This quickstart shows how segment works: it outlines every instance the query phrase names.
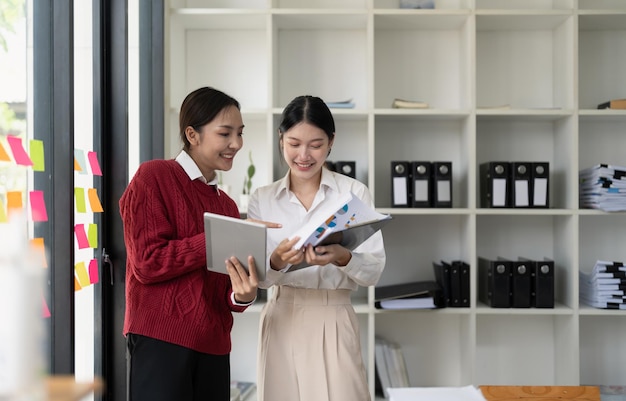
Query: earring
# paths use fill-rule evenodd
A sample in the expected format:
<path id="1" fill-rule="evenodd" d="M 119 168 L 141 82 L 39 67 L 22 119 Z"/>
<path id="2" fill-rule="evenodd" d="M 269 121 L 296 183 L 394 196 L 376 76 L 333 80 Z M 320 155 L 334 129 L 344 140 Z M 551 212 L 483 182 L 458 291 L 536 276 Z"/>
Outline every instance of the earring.
<path id="1" fill-rule="evenodd" d="M 329 148 L 327 156 L 329 156 L 331 153 L 332 148 Z"/>

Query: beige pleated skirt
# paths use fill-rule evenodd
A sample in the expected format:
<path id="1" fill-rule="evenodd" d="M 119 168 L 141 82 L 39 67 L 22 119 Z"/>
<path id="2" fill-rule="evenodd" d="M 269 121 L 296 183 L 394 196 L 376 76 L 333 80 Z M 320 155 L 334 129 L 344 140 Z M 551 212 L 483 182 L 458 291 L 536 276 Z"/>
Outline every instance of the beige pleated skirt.
<path id="1" fill-rule="evenodd" d="M 350 290 L 326 290 L 304 289 L 281 286 L 275 289 L 274 295 L 265 306 L 261 314 L 258 361 L 257 370 L 258 374 L 257 393 L 259 401 L 370 401 L 360 342 L 359 324 L 350 300 Z"/>

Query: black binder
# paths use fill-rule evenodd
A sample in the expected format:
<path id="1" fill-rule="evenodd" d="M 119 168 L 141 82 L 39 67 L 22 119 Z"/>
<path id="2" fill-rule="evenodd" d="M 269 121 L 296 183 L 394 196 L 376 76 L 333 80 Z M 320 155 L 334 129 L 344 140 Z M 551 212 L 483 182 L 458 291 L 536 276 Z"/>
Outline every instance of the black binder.
<path id="1" fill-rule="evenodd" d="M 381 309 L 381 301 L 399 299 L 408 299 L 428 296 L 432 297 L 436 307 L 441 307 L 445 306 L 441 286 L 435 281 L 428 280 L 424 281 L 419 281 L 381 286 L 375 287 L 375 307 Z"/>
<path id="2" fill-rule="evenodd" d="M 440 262 L 449 268 L 450 272 L 450 307 L 460 307 L 462 303 L 461 302 L 461 270 L 459 264 L 450 263 L 445 261 Z"/>
<path id="3" fill-rule="evenodd" d="M 533 294 L 533 306 L 537 308 L 554 308 L 554 299 L 555 295 L 554 291 L 555 283 L 555 270 L 554 261 L 547 258 L 541 261 L 534 261 L 532 272 L 532 279 L 531 290 Z"/>
<path id="4" fill-rule="evenodd" d="M 351 177 L 356 179 L 356 162 L 354 161 L 339 161 L 335 162 L 335 171 L 347 176 Z"/>
<path id="5" fill-rule="evenodd" d="M 455 264 L 459 266 L 460 282 L 460 307 L 470 307 L 470 279 L 469 264 L 463 261 L 457 260 L 459 261 L 452 261 L 453 265 Z"/>
<path id="6" fill-rule="evenodd" d="M 392 181 L 391 185 L 392 191 L 391 190 L 392 207 L 409 207 L 410 191 L 410 169 L 409 162 L 405 161 L 391 161 L 391 177 Z"/>
<path id="7" fill-rule="evenodd" d="M 443 302 L 444 306 L 451 306 L 451 294 L 450 269 L 450 265 L 442 262 L 442 263 L 433 262 L 433 269 L 436 282 L 441 286 L 442 290 L 442 294 Z"/>
<path id="8" fill-rule="evenodd" d="M 479 261 L 478 265 L 480 282 L 479 283 L 479 297 L 482 302 L 493 308 L 507 308 L 511 306 L 510 297 L 510 285 L 511 265 L 509 261 L 499 260 L 492 260 L 485 258 L 479 257 Z"/>
<path id="9" fill-rule="evenodd" d="M 412 186 L 411 191 L 412 207 L 432 207 L 431 174 L 431 163 L 427 161 L 414 161 L 410 163 L 411 169 L 410 173 Z"/>
<path id="10" fill-rule="evenodd" d="M 532 262 L 518 258 L 518 260 L 511 262 L 511 306 L 515 308 L 528 308 L 532 306 L 531 297 L 532 292 L 531 289 L 531 279 L 533 264 Z"/>
<path id="11" fill-rule="evenodd" d="M 432 162 L 432 174 L 433 178 L 432 189 L 432 193 L 433 207 L 442 208 L 452 208 L 452 162 L 447 162 Z"/>
<path id="12" fill-rule="evenodd" d="M 531 194 L 532 192 L 531 204 L 533 208 L 549 208 L 549 162 L 532 162 L 531 183 Z"/>
<path id="13" fill-rule="evenodd" d="M 532 164 L 529 162 L 511 162 L 511 206 L 517 208 L 526 208 L 530 207 L 531 194 L 530 191 L 531 176 Z"/>
<path id="14" fill-rule="evenodd" d="M 480 172 L 480 183 L 481 207 L 486 208 L 505 208 L 510 207 L 510 163 L 502 161 L 493 161 L 480 164 L 479 168 Z"/>

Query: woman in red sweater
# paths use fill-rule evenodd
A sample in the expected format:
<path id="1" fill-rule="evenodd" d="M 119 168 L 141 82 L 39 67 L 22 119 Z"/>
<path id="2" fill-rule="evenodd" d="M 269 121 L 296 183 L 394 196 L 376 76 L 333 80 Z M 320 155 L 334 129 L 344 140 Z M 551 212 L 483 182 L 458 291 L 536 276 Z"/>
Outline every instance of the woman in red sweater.
<path id="1" fill-rule="evenodd" d="M 232 312 L 242 312 L 255 300 L 258 281 L 254 267 L 250 277 L 236 259 L 228 266 L 229 276 L 207 270 L 203 216 L 205 211 L 236 217 L 240 216 L 237 205 L 228 195 L 217 188 L 216 171 L 230 170 L 235 156 L 242 146 L 243 124 L 238 101 L 215 88 L 204 87 L 188 94 L 181 106 L 179 121 L 183 149 L 175 159 L 149 161 L 141 164 L 119 202 L 127 252 L 126 275 L 126 306 L 124 328 L 129 354 L 129 387 L 130 401 L 180 401 L 211 400 L 228 401 L 230 397 L 230 363 Z"/>

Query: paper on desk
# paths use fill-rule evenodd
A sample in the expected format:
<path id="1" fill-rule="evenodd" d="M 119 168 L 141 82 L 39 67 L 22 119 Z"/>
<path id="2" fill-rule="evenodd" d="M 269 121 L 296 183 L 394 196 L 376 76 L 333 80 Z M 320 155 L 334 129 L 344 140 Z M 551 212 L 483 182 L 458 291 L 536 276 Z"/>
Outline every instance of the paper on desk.
<path id="1" fill-rule="evenodd" d="M 419 401 L 423 400 L 436 401 L 486 401 L 481 391 L 473 386 L 469 385 L 464 387 L 418 387 L 396 388 L 388 388 L 389 397 L 389 401 Z"/>

